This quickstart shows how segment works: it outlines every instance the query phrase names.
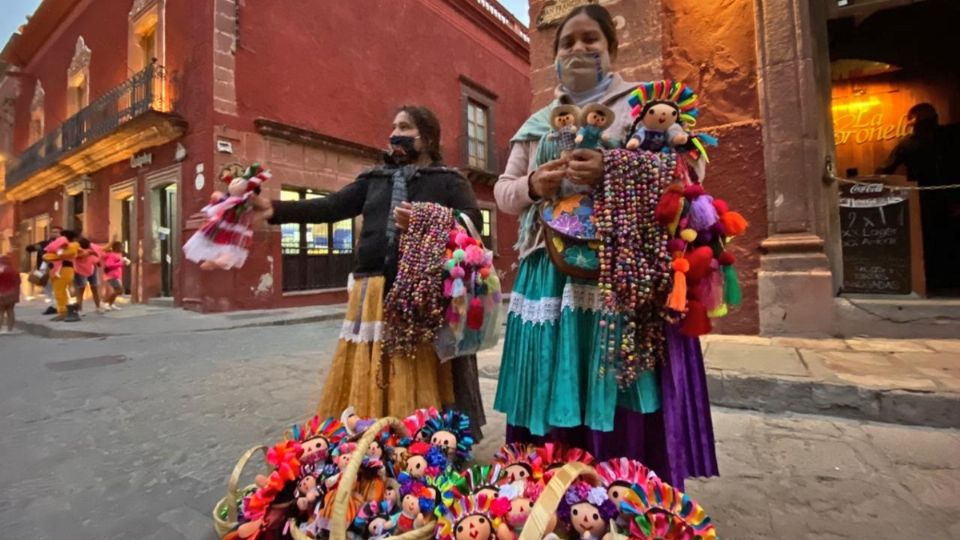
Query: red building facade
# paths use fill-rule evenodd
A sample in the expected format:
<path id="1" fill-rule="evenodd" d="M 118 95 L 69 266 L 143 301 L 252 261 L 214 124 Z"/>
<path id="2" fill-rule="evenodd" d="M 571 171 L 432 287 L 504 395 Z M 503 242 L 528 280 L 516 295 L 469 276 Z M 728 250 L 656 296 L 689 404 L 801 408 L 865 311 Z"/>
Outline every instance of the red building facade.
<path id="1" fill-rule="evenodd" d="M 0 85 L 0 158 L 5 161 L 5 191 L 0 206 L 0 232 L 14 252 L 44 237 L 51 226 L 79 228 L 95 242 L 122 241 L 132 261 L 128 283 L 134 302 L 166 297 L 185 308 L 203 311 L 266 308 L 342 301 L 352 260 L 357 220 L 328 225 L 268 227 L 257 231 L 253 250 L 243 270 L 232 272 L 204 272 L 182 258 L 180 246 L 201 224 L 194 217 L 217 186 L 218 171 L 228 164 L 261 161 L 273 170 L 274 178 L 265 187 L 266 196 L 278 199 L 319 198 L 348 184 L 362 170 L 376 163 L 398 105 L 423 104 L 434 110 L 442 123 L 445 161 L 467 173 L 485 211 L 484 234 L 498 254 L 497 267 L 510 272 L 517 221 L 495 211 L 491 187 L 507 155 L 509 139 L 530 112 L 529 51 L 526 29 L 495 2 L 474 0 L 425 0 L 379 3 L 213 0 L 188 3 L 160 0 L 45 0 L 26 26 L 4 47 L 3 58 L 10 65 Z"/>

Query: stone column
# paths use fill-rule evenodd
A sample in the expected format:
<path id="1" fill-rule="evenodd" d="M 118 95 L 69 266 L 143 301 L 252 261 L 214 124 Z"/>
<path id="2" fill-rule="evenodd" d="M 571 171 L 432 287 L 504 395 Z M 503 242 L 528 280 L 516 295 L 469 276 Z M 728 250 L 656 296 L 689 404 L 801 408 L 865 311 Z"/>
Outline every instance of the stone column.
<path id="1" fill-rule="evenodd" d="M 830 221 L 827 217 L 828 188 L 822 181 L 825 162 L 832 149 L 829 130 L 822 119 L 829 118 L 827 106 L 817 81 L 818 66 L 816 61 L 825 51 L 825 20 L 819 0 L 754 0 L 757 34 L 758 82 L 763 130 L 764 157 L 767 186 L 768 237 L 760 244 L 763 252 L 758 279 L 760 314 L 760 331 L 764 334 L 829 334 L 834 327 L 833 277 L 824 239 L 830 236 Z"/>

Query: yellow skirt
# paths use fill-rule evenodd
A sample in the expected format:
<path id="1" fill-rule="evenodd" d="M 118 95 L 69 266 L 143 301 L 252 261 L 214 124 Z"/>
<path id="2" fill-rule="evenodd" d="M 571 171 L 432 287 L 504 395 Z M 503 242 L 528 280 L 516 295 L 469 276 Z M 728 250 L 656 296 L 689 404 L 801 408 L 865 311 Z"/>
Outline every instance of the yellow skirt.
<path id="1" fill-rule="evenodd" d="M 433 406 L 439 408 L 454 403 L 454 388 L 450 362 L 440 363 L 431 343 L 422 345 L 412 358 L 391 361 L 382 351 L 385 279 L 381 276 L 357 278 L 349 292 L 349 302 L 332 365 L 325 382 L 317 413 L 321 417 L 338 417 L 349 406 L 353 406 L 360 417 L 378 417 L 391 416 L 403 418 L 416 409 Z"/>

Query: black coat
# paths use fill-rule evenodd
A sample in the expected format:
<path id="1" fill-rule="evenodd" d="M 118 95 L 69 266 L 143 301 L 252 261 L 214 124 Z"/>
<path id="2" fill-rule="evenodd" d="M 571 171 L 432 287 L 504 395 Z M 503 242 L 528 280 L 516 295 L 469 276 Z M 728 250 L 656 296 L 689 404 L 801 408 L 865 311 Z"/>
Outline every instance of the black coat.
<path id="1" fill-rule="evenodd" d="M 356 258 L 354 272 L 360 274 L 381 274 L 385 276 L 389 285 L 396 276 L 397 269 L 396 242 L 392 253 L 388 253 L 388 241 L 386 231 L 392 195 L 394 166 L 386 165 L 364 172 L 352 183 L 337 192 L 321 198 L 298 201 L 273 201 L 274 214 L 270 220 L 271 224 L 294 223 L 332 223 L 362 215 L 363 221 Z M 468 180 L 456 170 L 444 167 L 424 167 L 415 172 L 407 183 L 407 202 L 432 202 L 460 211 L 469 217 L 479 229 L 482 225 L 482 218 L 475 196 Z"/>

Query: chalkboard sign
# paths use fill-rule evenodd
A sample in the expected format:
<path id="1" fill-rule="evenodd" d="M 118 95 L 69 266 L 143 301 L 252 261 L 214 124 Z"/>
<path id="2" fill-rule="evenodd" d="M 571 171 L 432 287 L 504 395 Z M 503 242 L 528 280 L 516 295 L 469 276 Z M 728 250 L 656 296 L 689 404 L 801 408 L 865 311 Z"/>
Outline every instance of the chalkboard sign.
<path id="1" fill-rule="evenodd" d="M 911 256 L 909 203 L 906 191 L 877 184 L 841 184 L 840 209 L 844 279 L 844 292 L 886 294 L 911 294 Z"/>

